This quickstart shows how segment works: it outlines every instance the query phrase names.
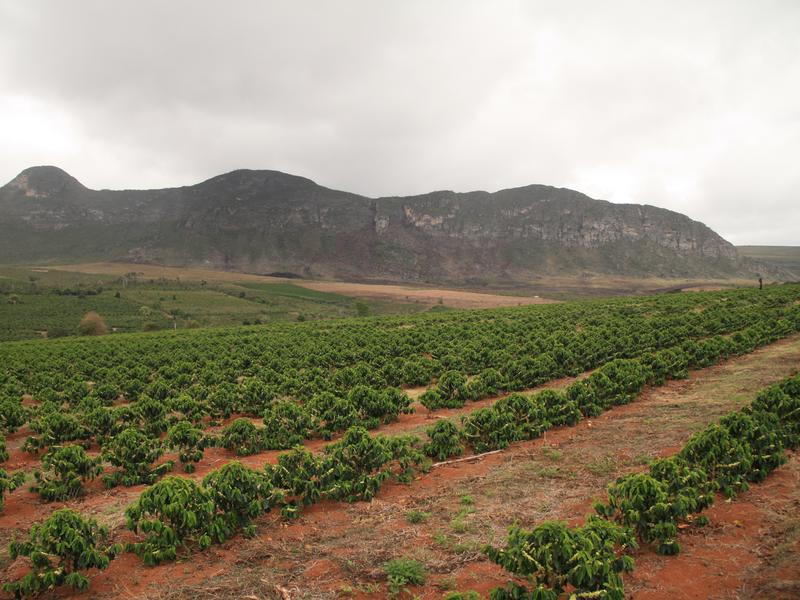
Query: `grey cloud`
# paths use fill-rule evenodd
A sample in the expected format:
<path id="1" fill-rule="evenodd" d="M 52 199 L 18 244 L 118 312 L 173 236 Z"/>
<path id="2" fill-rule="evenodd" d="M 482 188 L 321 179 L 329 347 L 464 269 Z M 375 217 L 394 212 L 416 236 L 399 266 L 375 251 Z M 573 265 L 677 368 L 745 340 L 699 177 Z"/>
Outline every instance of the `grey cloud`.
<path id="1" fill-rule="evenodd" d="M 800 2 L 786 1 L 555 2 L 401 1 L 116 1 L 0 0 L 0 179 L 9 179 L 30 164 L 58 164 L 92 187 L 159 187 L 192 183 L 237 167 L 272 168 L 307 176 L 325 185 L 374 196 L 419 193 L 436 189 L 495 189 L 537 182 L 569 187 L 612 201 L 649 203 L 683 212 L 705 222 L 735 243 L 800 244 L 800 168 Z"/>

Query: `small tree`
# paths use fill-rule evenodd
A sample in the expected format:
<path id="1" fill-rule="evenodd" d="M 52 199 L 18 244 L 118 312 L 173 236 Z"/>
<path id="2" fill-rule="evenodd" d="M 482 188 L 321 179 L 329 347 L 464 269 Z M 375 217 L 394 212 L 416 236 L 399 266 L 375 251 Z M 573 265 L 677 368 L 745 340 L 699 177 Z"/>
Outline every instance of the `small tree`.
<path id="1" fill-rule="evenodd" d="M 15 400 L 10 398 L 0 399 L 0 427 L 7 433 L 13 433 L 27 421 L 28 417 L 28 410 L 22 404 L 20 399 Z"/>
<path id="2" fill-rule="evenodd" d="M 34 524 L 31 528 L 28 541 L 24 542 L 14 541 L 10 544 L 10 553 L 12 560 L 22 555 L 30 558 L 33 567 L 32 571 L 16 581 L 4 584 L 4 589 L 18 597 L 27 597 L 65 584 L 78 590 L 86 590 L 89 585 L 89 578 L 78 571 L 92 568 L 103 569 L 107 568 L 117 549 L 101 547 L 108 534 L 107 528 L 98 525 L 95 520 L 83 518 L 80 514 L 70 509 L 58 509 L 42 524 Z"/>
<path id="3" fill-rule="evenodd" d="M 32 492 L 38 492 L 45 501 L 65 500 L 70 498 L 79 496 L 83 491 L 83 482 L 97 477 L 102 471 L 101 461 L 100 457 L 93 458 L 88 456 L 84 448 L 78 445 L 53 448 L 41 458 L 44 471 L 34 471 L 36 483 L 30 487 Z"/>
<path id="4" fill-rule="evenodd" d="M 78 333 L 81 335 L 91 336 L 104 335 L 108 333 L 108 328 L 103 318 L 99 314 L 94 311 L 90 311 L 80 320 L 78 327 Z"/>

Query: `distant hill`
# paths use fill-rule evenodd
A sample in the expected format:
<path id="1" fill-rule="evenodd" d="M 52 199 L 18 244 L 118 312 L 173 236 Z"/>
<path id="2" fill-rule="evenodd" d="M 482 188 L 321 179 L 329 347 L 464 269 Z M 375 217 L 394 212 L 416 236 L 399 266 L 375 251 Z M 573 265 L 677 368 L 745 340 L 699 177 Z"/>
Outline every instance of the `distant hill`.
<path id="1" fill-rule="evenodd" d="M 191 186 L 152 190 L 91 190 L 57 167 L 31 167 L 0 189 L 0 263 L 57 262 L 84 260 L 118 260 L 179 266 L 201 266 L 258 273 L 280 273 L 308 277 L 468 283 L 513 282 L 549 274 L 608 274 L 671 277 L 723 277 L 753 274 L 753 262 L 740 259 L 733 246 L 705 225 L 679 213 L 647 205 L 608 203 L 568 189 L 534 185 L 490 193 L 439 191 L 412 197 L 371 198 L 323 187 L 308 179 L 274 171 L 237 170 Z"/>
<path id="2" fill-rule="evenodd" d="M 737 246 L 737 251 L 741 256 L 750 258 L 784 270 L 792 274 L 795 280 L 800 280 L 800 246 Z"/>

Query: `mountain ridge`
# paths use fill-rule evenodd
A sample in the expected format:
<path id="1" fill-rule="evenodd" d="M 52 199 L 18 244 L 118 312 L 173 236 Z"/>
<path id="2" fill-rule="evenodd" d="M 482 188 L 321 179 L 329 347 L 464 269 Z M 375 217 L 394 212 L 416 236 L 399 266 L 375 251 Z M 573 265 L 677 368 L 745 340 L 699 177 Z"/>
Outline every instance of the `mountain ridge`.
<path id="1" fill-rule="evenodd" d="M 272 170 L 237 169 L 188 186 L 146 190 L 92 190 L 58 166 L 29 167 L 0 189 L 0 255 L 10 262 L 85 259 L 119 260 L 181 266 L 203 266 L 252 272 L 289 272 L 310 277 L 440 282 L 473 281 L 519 281 L 554 273 L 599 273 L 639 276 L 748 276 L 754 272 L 754 262 L 738 257 L 735 247 L 702 223 L 674 211 L 645 204 L 616 204 L 565 188 L 536 184 L 490 192 L 441 190 L 412 196 L 370 197 L 324 187 L 307 178 Z"/>

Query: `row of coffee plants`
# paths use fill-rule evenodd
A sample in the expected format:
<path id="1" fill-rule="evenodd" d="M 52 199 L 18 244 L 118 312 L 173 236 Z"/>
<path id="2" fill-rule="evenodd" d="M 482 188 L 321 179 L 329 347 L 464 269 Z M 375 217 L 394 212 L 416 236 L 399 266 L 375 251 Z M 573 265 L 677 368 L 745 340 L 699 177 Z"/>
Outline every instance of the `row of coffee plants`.
<path id="1" fill-rule="evenodd" d="M 763 291 L 745 290 L 692 294 L 667 294 L 653 297 L 415 316 L 319 323 L 117 336 L 104 339 L 71 339 L 4 344 L 0 349 L 0 425 L 9 432 L 28 421 L 40 437 L 49 433 L 39 419 L 50 412 L 92 412 L 98 426 L 109 419 L 103 411 L 125 398 L 130 402 L 120 420 L 165 428 L 158 415 L 165 409 L 178 410 L 190 421 L 227 418 L 234 414 L 262 418 L 276 398 L 289 397 L 308 404 L 322 421 L 336 421 L 333 415 L 356 412 L 367 428 L 388 418 L 399 408 L 392 405 L 392 388 L 438 383 L 423 398 L 430 407 L 460 405 L 465 399 L 485 397 L 503 389 L 517 392 L 551 379 L 592 369 L 616 358 L 630 358 L 693 340 L 728 334 L 754 324 L 798 320 L 800 286 L 771 286 Z M 362 398 L 368 389 L 389 399 Z M 69 440 L 41 439 L 40 447 Z M 25 394 L 33 398 L 34 409 L 20 401 Z"/>
<path id="2" fill-rule="evenodd" d="M 800 323 L 775 322 L 769 325 L 760 324 L 744 329 L 729 337 L 716 336 L 707 340 L 687 341 L 679 346 L 644 355 L 640 358 L 611 360 L 587 377 L 572 384 L 563 391 L 545 390 L 532 395 L 514 393 L 499 400 L 489 407 L 480 408 L 462 417 L 462 425 L 460 429 L 451 423 L 438 423 L 427 431 L 431 441 L 424 447 L 429 456 L 442 460 L 463 453 L 465 442 L 477 453 L 506 448 L 510 443 L 538 438 L 545 430 L 556 426 L 573 425 L 583 418 L 595 417 L 614 406 L 630 403 L 647 384 L 660 386 L 668 379 L 678 379 L 686 377 L 690 368 L 705 367 L 730 357 L 745 354 L 760 346 L 770 343 L 800 328 Z"/>
<path id="3" fill-rule="evenodd" d="M 721 490 L 730 497 L 747 488 L 749 483 L 761 481 L 786 460 L 786 450 L 800 447 L 800 374 L 760 392 L 750 405 L 725 417 L 692 436 L 682 450 L 674 457 L 654 461 L 647 472 L 624 476 L 608 487 L 608 500 L 595 506 L 598 516 L 589 517 L 584 527 L 572 527 L 560 522 L 546 522 L 529 531 L 516 526 L 511 527 L 505 548 L 488 547 L 486 551 L 490 559 L 515 575 L 528 580 L 528 587 L 513 583 L 491 592 L 491 600 L 556 600 L 570 590 L 571 597 L 599 597 L 615 600 L 625 599 L 621 573 L 632 570 L 635 564 L 630 554 L 641 544 L 652 544 L 661 554 L 676 554 L 680 549 L 677 538 L 679 524 L 705 525 L 708 518 L 698 514 L 713 503 L 716 491 Z"/>
<path id="4" fill-rule="evenodd" d="M 262 429 L 245 418 L 236 419 L 217 436 L 206 434 L 185 417 L 197 417 L 196 406 L 183 396 L 169 414 L 165 402 L 146 397 L 133 404 L 119 407 L 96 406 L 83 416 L 52 410 L 31 423 L 40 436 L 30 438 L 25 445 L 32 449 L 51 448 L 43 457 L 43 470 L 35 474 L 37 484 L 32 487 L 46 500 L 61 500 L 81 494 L 83 483 L 101 473 L 100 458 L 89 458 L 80 446 L 58 444 L 80 440 L 87 448 L 92 438 L 102 444 L 102 459 L 115 469 L 102 477 L 106 486 L 151 484 L 174 467 L 170 461 L 153 466 L 168 447 L 177 450 L 184 470 L 191 473 L 207 446 L 220 445 L 239 455 L 251 455 L 267 449 L 286 449 L 314 435 L 329 437 L 333 432 L 366 423 L 371 426 L 396 419 L 399 412 L 408 410 L 410 402 L 406 394 L 394 388 L 381 393 L 365 386 L 355 386 L 348 397 L 361 411 L 349 410 L 331 394 L 326 393 L 303 405 L 290 400 L 275 400 L 266 411 Z M 430 456 L 442 460 L 463 452 L 465 442 L 476 452 L 501 449 L 518 440 L 535 439 L 552 426 L 573 425 L 582 418 L 595 416 L 615 405 L 627 403 L 648 383 L 658 385 L 669 379 L 685 377 L 690 367 L 706 366 L 727 357 L 748 352 L 795 330 L 800 324 L 784 319 L 768 323 L 760 322 L 728 336 L 686 341 L 678 347 L 668 348 L 633 359 L 613 359 L 585 379 L 571 385 L 563 392 L 547 390 L 531 396 L 515 393 L 462 418 L 462 428 L 440 422 L 428 432 L 430 440 L 423 449 Z M 14 476 L 3 475 L 1 493 L 16 488 Z M 503 384 L 493 377 L 494 390 L 502 389 Z M 166 430 L 164 441 L 157 437 Z"/>
<path id="5" fill-rule="evenodd" d="M 35 435 L 28 440 L 25 448 L 34 451 L 69 442 L 90 443 L 92 439 L 101 445 L 127 428 L 137 428 L 155 438 L 182 419 L 199 426 L 236 413 L 263 417 L 265 427 L 258 430 L 244 421 L 237 423 L 225 445 L 244 455 L 267 449 L 286 449 L 308 437 L 317 436 L 329 439 L 334 433 L 355 425 L 373 428 L 396 419 L 399 414 L 410 410 L 410 399 L 401 389 L 391 387 L 380 390 L 361 383 L 356 384 L 343 396 L 330 391 L 321 392 L 302 403 L 295 399 L 278 397 L 277 392 L 256 378 L 246 378 L 242 384 L 221 384 L 211 389 L 202 386 L 174 395 L 163 381 L 156 379 L 136 401 L 115 406 L 115 390 L 103 385 L 76 384 L 67 388 L 65 399 L 41 401 L 32 411 L 23 406 L 20 400 L 7 399 L 0 403 L 0 418 L 7 431 L 13 431 L 27 420 Z M 617 342 L 617 353 L 630 357 L 646 355 L 654 357 L 651 367 L 657 380 L 688 353 L 691 366 L 706 366 L 722 353 L 735 354 L 750 350 L 779 333 L 785 334 L 795 330 L 800 319 L 800 308 L 793 304 L 784 308 L 782 296 L 771 299 L 782 308 L 767 308 L 745 328 L 733 331 L 726 329 L 740 324 L 730 315 L 724 320 L 715 312 L 714 328 L 732 334 L 728 337 L 717 335 L 707 338 L 677 339 L 682 344 L 671 352 L 661 351 L 653 353 L 653 340 L 646 336 L 648 343 L 637 341 L 627 348 Z M 442 374 L 436 387 L 423 394 L 422 403 L 432 408 L 462 405 L 467 398 L 478 399 L 504 391 L 513 391 L 533 386 L 552 378 L 578 372 L 607 356 L 605 352 L 588 361 L 576 362 L 561 345 L 556 362 L 548 353 L 515 361 L 500 369 L 488 368 L 471 378 L 459 371 L 449 370 Z M 328 379 L 335 379 L 343 372 L 354 373 L 351 368 L 334 371 Z M 554 424 L 571 417 L 566 414 L 561 417 L 552 415 Z M 189 447 L 186 456 L 197 455 L 199 447 Z M 604 408 L 596 405 L 595 412 Z"/>
<path id="6" fill-rule="evenodd" d="M 230 538 L 238 532 L 251 535 L 255 532 L 254 519 L 277 506 L 286 517 L 297 517 L 302 506 L 328 499 L 351 502 L 372 499 L 384 482 L 390 479 L 407 483 L 416 472 L 427 470 L 431 462 L 416 448 L 417 438 L 413 436 L 373 437 L 363 428 L 353 427 L 338 441 L 327 446 L 321 455 L 314 455 L 299 446 L 281 456 L 277 465 L 266 465 L 263 471 L 254 470 L 234 461 L 210 473 L 199 483 L 189 478 L 168 476 L 148 487 L 126 511 L 127 526 L 141 538 L 124 546 L 107 544 L 107 530 L 69 509 L 56 510 L 44 523 L 33 525 L 27 542 L 11 542 L 11 557 L 26 556 L 31 558 L 32 570 L 16 581 L 5 584 L 5 589 L 23 598 L 63 584 L 84 590 L 90 582 L 81 572 L 92 567 L 104 570 L 112 558 L 124 549 L 140 556 L 145 564 L 152 565 L 175 559 L 181 550 L 203 549 Z M 69 454 L 60 449 L 48 464 L 60 461 L 83 464 L 83 474 L 94 473 L 95 463 L 86 459 L 81 446 L 69 446 Z M 68 497 L 75 491 L 71 479 L 52 481 L 37 474 L 37 485 L 61 499 Z"/>

